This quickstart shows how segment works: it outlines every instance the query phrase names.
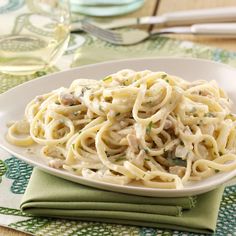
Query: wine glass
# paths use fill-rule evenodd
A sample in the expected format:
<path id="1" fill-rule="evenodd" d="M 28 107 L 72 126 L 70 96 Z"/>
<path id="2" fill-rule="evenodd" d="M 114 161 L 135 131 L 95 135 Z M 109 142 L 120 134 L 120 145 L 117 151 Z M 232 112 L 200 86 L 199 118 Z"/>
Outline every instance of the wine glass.
<path id="1" fill-rule="evenodd" d="M 0 5 L 0 71 L 4 73 L 13 74 L 31 74 L 37 71 L 46 69 L 54 64 L 67 48 L 70 35 L 69 27 L 70 21 L 70 15 L 69 0 L 19 0 L 17 5 L 7 5 L 5 0 L 3 1 L 6 5 Z M 8 1 L 8 4 L 13 1 Z"/>

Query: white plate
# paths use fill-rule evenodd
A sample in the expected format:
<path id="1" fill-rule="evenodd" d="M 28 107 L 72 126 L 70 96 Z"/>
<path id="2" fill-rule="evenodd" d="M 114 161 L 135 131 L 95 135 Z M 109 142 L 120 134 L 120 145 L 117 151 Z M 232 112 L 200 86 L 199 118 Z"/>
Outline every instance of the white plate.
<path id="1" fill-rule="evenodd" d="M 216 80 L 221 88 L 227 91 L 231 99 L 236 103 L 236 70 L 226 65 L 203 60 L 176 58 L 156 58 L 151 59 L 143 59 L 127 60 L 108 62 L 85 66 L 49 75 L 23 84 L 6 92 L 0 96 L 0 146 L 17 157 L 53 175 L 82 184 L 108 190 L 146 196 L 173 197 L 185 196 L 190 195 L 194 195 L 209 191 L 226 182 L 236 175 L 236 170 L 230 172 L 220 173 L 204 180 L 192 183 L 180 190 L 172 189 L 167 190 L 163 189 L 157 189 L 145 187 L 141 185 L 133 185 L 123 186 L 89 180 L 79 176 L 74 175 L 63 170 L 54 169 L 49 167 L 43 159 L 37 156 L 33 156 L 26 153 L 25 149 L 11 145 L 5 140 L 5 136 L 7 129 L 6 124 L 8 121 L 22 119 L 26 104 L 37 95 L 50 91 L 61 86 L 69 86 L 72 81 L 79 78 L 98 79 L 104 78 L 108 74 L 113 73 L 121 69 L 128 69 L 140 70 L 149 69 L 153 71 L 164 71 L 170 74 L 179 76 L 190 81 L 201 79 L 208 80 Z"/>

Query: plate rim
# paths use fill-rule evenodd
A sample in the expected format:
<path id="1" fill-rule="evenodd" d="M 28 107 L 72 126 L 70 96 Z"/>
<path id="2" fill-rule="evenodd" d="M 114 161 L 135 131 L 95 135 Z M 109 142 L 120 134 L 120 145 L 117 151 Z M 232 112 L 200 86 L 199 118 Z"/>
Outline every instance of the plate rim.
<path id="1" fill-rule="evenodd" d="M 101 189 L 111 191 L 123 193 L 127 193 L 135 195 L 144 196 L 148 196 L 157 197 L 161 196 L 166 197 L 173 197 L 173 193 L 175 197 L 179 197 L 197 195 L 208 192 L 223 184 L 224 184 L 233 179 L 236 175 L 236 170 L 229 172 L 221 178 L 214 179 L 214 184 L 208 183 L 203 185 L 192 187 L 180 189 L 171 189 L 151 188 L 144 186 L 138 186 L 122 185 L 111 183 L 104 182 L 85 178 L 84 177 L 75 175 L 65 170 L 61 170 L 55 169 L 50 167 L 45 164 L 39 163 L 13 151 L 0 143 L 0 147 L 17 158 L 24 161 L 29 164 L 41 170 L 51 174 L 58 177 L 80 184 Z M 112 187 L 112 189 L 108 188 Z M 39 158 L 41 157 L 36 157 Z"/>
<path id="2" fill-rule="evenodd" d="M 153 60 L 179 60 L 192 61 L 203 62 L 220 66 L 231 70 L 236 71 L 236 68 L 232 67 L 231 65 L 225 64 L 220 62 L 207 59 L 196 58 L 186 57 L 178 57 L 172 56 L 174 57 L 148 57 L 130 58 L 124 59 L 112 60 L 95 63 L 90 64 L 86 64 L 81 66 L 70 68 L 60 71 L 55 72 L 48 74 L 42 76 L 22 83 L 15 86 L 2 93 L 0 93 L 0 98 L 7 93 L 19 88 L 20 87 L 28 84 L 33 82 L 34 81 L 38 81 L 45 78 L 52 76 L 56 76 L 58 74 L 66 73 L 76 71 L 81 69 L 88 68 L 96 66 L 100 66 L 108 64 L 120 63 L 123 62 L 135 61 L 139 61 L 148 60 L 146 61 Z"/>

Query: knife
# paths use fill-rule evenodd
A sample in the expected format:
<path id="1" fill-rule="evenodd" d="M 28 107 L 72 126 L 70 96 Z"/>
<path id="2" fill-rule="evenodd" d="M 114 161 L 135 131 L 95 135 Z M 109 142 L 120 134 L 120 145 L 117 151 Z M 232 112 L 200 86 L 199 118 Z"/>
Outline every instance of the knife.
<path id="1" fill-rule="evenodd" d="M 229 22 L 236 21 L 236 7 L 226 7 L 222 8 L 203 9 L 199 10 L 183 11 L 168 13 L 164 14 L 160 16 L 153 16 L 133 18 L 124 18 L 112 20 L 111 19 L 93 20 L 91 18 L 91 23 L 103 28 L 107 29 L 111 29 L 125 27 L 134 25 L 138 25 L 155 24 L 159 26 L 170 26 L 185 25 L 189 25 L 199 23 L 204 23 L 225 22 Z M 78 21 L 71 23 L 71 33 L 81 31 L 81 23 Z"/>

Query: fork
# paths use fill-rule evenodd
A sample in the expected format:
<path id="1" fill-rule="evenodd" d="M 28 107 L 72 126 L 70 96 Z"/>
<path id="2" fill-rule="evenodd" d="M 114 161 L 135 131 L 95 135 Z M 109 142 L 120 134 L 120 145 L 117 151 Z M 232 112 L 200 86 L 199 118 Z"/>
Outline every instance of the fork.
<path id="1" fill-rule="evenodd" d="M 95 25 L 86 20 L 81 21 L 81 26 L 84 31 L 96 37 L 113 44 L 120 45 L 133 45 L 143 41 L 155 35 L 170 34 L 183 34 L 204 35 L 218 37 L 236 38 L 236 23 L 228 23 L 206 24 L 197 24 L 187 27 L 172 27 L 154 30 L 152 32 L 148 32 L 143 30 L 138 29 L 134 29 L 127 31 L 123 32 L 119 32 L 111 30 L 104 29 Z"/>

